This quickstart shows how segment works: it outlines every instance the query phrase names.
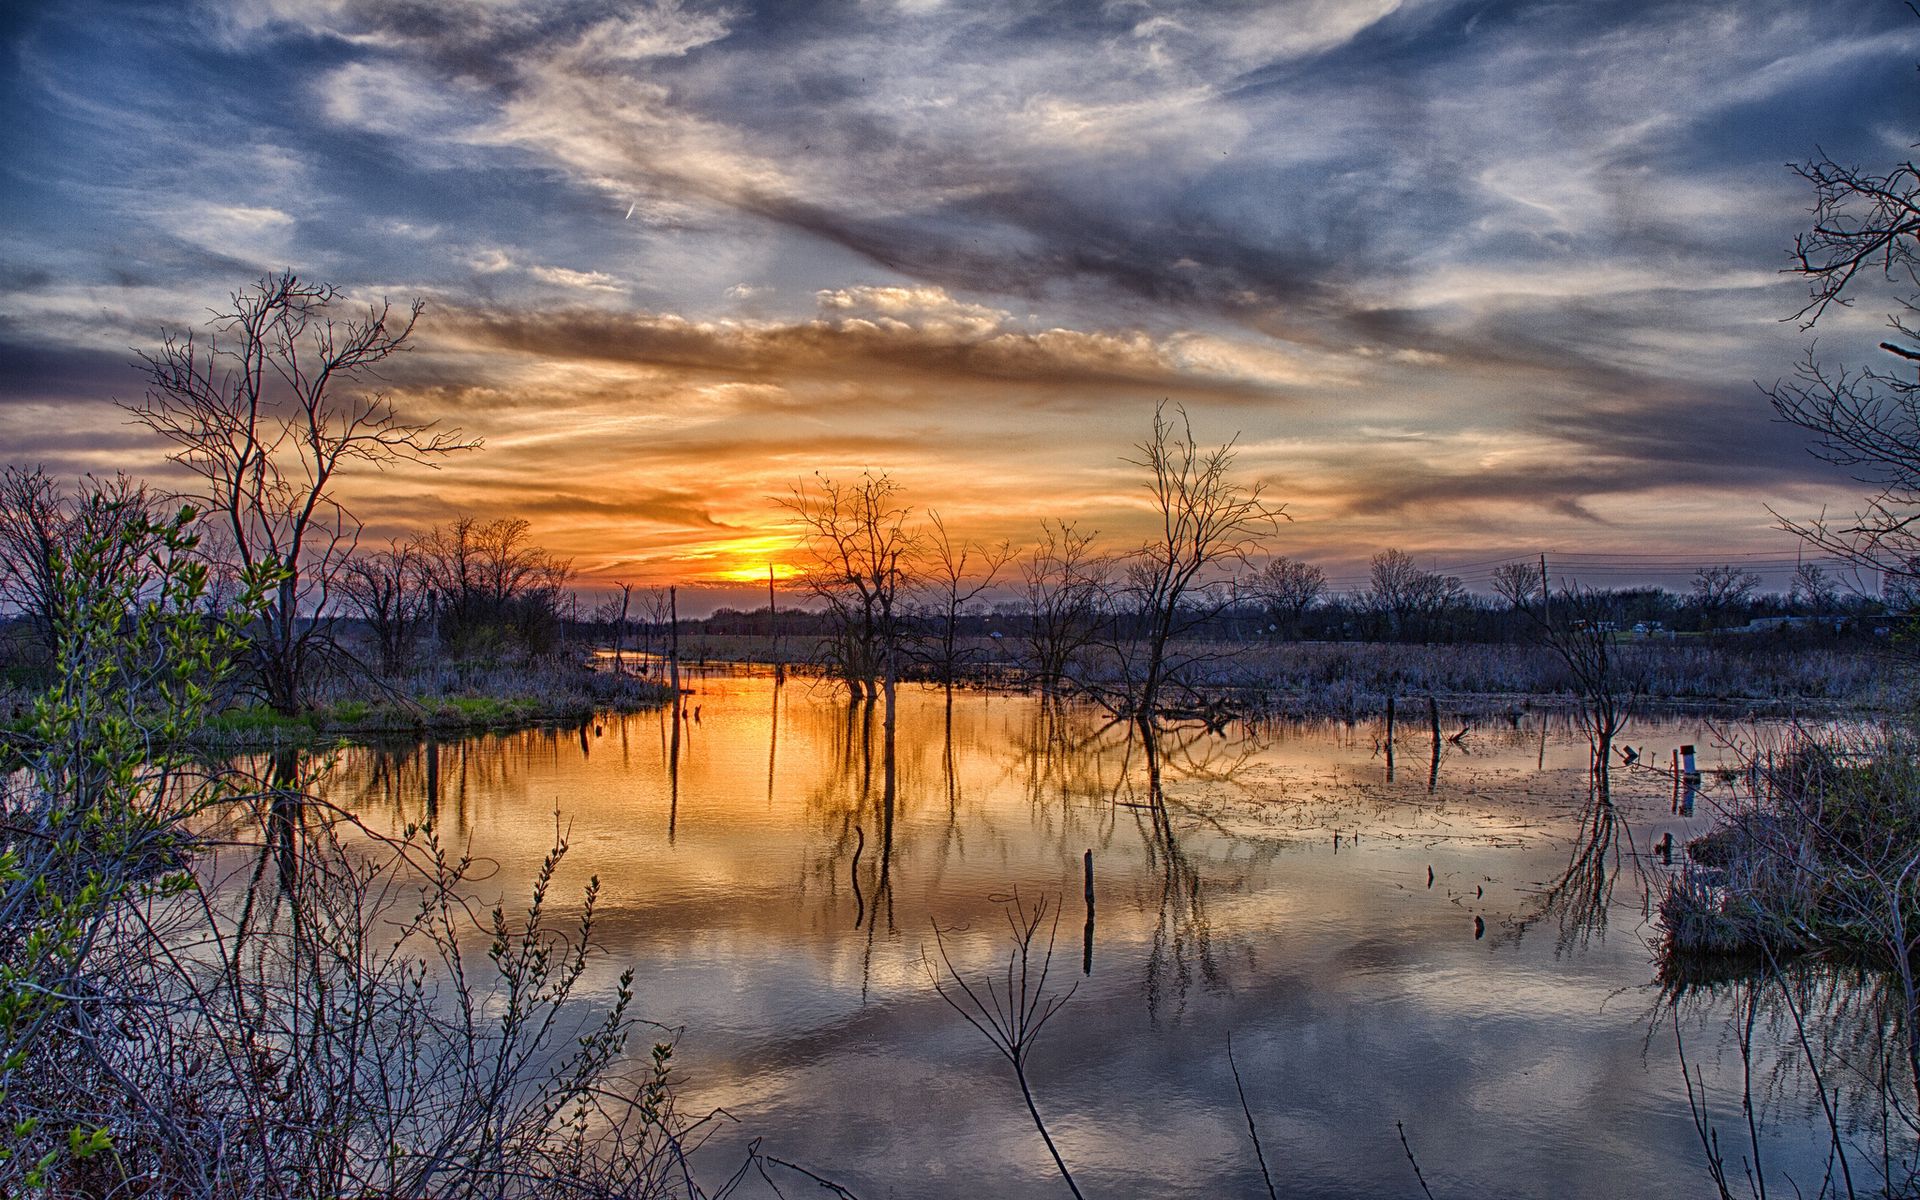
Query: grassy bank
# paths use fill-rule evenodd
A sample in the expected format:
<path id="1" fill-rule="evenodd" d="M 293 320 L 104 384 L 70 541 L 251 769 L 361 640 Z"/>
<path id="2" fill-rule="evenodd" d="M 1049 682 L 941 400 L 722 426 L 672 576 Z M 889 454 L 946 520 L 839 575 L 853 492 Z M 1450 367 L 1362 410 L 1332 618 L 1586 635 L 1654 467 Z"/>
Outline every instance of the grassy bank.
<path id="1" fill-rule="evenodd" d="M 672 695 L 665 684 L 636 675 L 591 670 L 569 662 L 527 667 L 429 670 L 387 685 L 379 693 L 325 696 L 303 713 L 286 716 L 257 705 L 233 706 L 209 718 L 200 739 L 206 745 L 225 749 L 304 744 L 320 741 L 373 741 L 435 733 L 450 734 L 523 727 L 543 723 L 578 723 L 598 712 L 640 710 L 668 703 Z"/>
<path id="2" fill-rule="evenodd" d="M 607 711 L 636 711 L 668 704 L 672 695 L 666 684 L 638 675 L 593 670 L 572 662 L 553 662 L 530 666 L 462 668 L 452 665 L 425 670 L 403 679 L 361 684 L 338 683 L 297 714 L 282 714 L 241 697 L 206 717 L 192 741 L 206 750 L 224 751 L 348 742 L 379 742 L 520 728 L 546 723 L 575 724 Z M 29 735 L 33 695 L 22 690 L 8 706 L 0 738 L 14 741 Z"/>
<path id="3" fill-rule="evenodd" d="M 1365 716 L 1382 712 L 1389 697 L 1432 694 L 1444 699 L 1479 701 L 1502 697 L 1574 699 L 1576 686 L 1563 660 L 1545 646 L 1477 643 L 1441 644 L 1358 642 L 1249 642 L 1190 643 L 1177 648 L 1192 664 L 1187 673 L 1198 686 L 1257 710 L 1302 715 Z M 1623 674 L 1646 700 L 1661 703 L 1731 705 L 1754 711 L 1903 712 L 1908 703 L 1901 670 L 1884 654 L 1725 637 L 1668 641 L 1623 641 L 1617 648 Z M 746 635 L 705 635 L 682 639 L 683 662 L 771 662 L 773 647 L 769 638 Z M 963 642 L 972 680 L 1015 681 L 1020 677 L 1021 647 L 1014 639 L 979 639 Z M 1080 662 L 1075 677 L 1095 685 L 1112 679 L 1096 653 Z M 805 662 L 813 643 L 791 637 L 781 641 L 781 661 Z"/>
<path id="4" fill-rule="evenodd" d="M 1920 944 L 1920 740 L 1911 728 L 1896 725 L 1848 736 L 1799 736 L 1780 746 L 1761 749 L 1747 788 L 1728 806 L 1717 829 L 1689 844 L 1687 862 L 1660 903 L 1665 953 L 1677 968 L 1712 959 L 1780 959 L 1813 952 L 1859 958 L 1905 971 Z"/>
<path id="5" fill-rule="evenodd" d="M 1358 715 L 1380 711 L 1388 696 L 1431 693 L 1441 697 L 1575 697 L 1575 682 L 1562 658 L 1544 646 L 1483 644 L 1425 645 L 1387 643 L 1281 643 L 1247 647 L 1204 664 L 1203 682 L 1257 696 L 1264 706 Z M 1765 709 L 1844 708 L 1888 712 L 1904 704 L 1897 674 L 1882 659 L 1862 653 L 1693 642 L 1621 643 L 1617 648 L 1621 676 L 1643 699 L 1667 704 L 1710 703 Z"/>

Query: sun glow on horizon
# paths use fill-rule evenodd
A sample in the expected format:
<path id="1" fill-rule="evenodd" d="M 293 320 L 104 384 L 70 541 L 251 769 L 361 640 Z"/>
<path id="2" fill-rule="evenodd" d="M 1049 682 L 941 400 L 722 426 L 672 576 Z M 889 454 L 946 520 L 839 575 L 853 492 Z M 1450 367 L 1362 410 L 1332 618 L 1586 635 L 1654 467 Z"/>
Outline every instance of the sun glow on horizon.
<path id="1" fill-rule="evenodd" d="M 727 539 L 685 549 L 676 556 L 679 576 L 689 582 L 724 584 L 766 584 L 770 571 L 777 586 L 796 579 L 803 573 L 801 567 L 791 560 L 799 551 L 791 536 L 784 533 L 767 533 Z"/>

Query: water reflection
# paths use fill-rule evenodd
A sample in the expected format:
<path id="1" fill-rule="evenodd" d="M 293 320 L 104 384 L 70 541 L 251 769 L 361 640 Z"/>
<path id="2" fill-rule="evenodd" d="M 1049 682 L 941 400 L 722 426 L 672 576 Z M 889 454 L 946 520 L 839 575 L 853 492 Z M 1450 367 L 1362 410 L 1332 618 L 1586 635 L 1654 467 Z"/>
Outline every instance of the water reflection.
<path id="1" fill-rule="evenodd" d="M 1622 866 L 1620 842 L 1626 826 L 1614 804 L 1603 766 L 1595 777 L 1586 802 L 1581 806 L 1565 869 L 1542 890 L 1537 900 L 1517 917 L 1511 925 L 1516 939 L 1537 924 L 1552 923 L 1557 930 L 1555 949 L 1557 956 L 1586 947 L 1594 936 L 1604 936 Z M 1647 889 L 1639 913 L 1644 917 L 1650 906 Z"/>
<path id="2" fill-rule="evenodd" d="M 1700 1144 L 1700 1158 L 1720 1195 L 1759 1193 L 1763 1188 L 1809 1195 L 1912 1195 L 1920 1179 L 1920 1107 L 1916 1107 L 1916 1070 L 1897 1031 L 1903 1028 L 1904 996 L 1892 974 L 1855 964 L 1803 960 L 1794 964 L 1754 963 L 1710 977 L 1668 977 L 1653 1024 L 1666 1026 L 1689 1099 L 1689 1114 Z M 1717 1080 L 1709 1083 L 1707 1066 L 1725 1065 Z"/>
<path id="3" fill-rule="evenodd" d="M 616 963 L 638 966 L 642 1007 L 683 1034 L 691 1106 L 723 1105 L 773 1151 L 821 1165 L 859 1194 L 1053 1196 L 1059 1181 L 1012 1094 L 930 989 L 921 961 L 937 919 L 962 971 L 1001 961 L 1001 901 L 1012 893 L 1085 903 L 1079 991 L 1033 1059 L 1034 1086 L 1063 1152 L 1089 1194 L 1245 1194 L 1261 1187 L 1223 1051 L 1228 1030 L 1268 1149 L 1297 1195 L 1372 1196 L 1413 1190 L 1393 1122 L 1403 1119 L 1437 1195 L 1695 1195 L 1703 1174 L 1679 1073 L 1648 1056 L 1644 1010 L 1616 996 L 1652 983 L 1633 847 L 1700 832 L 1707 818 L 1678 815 L 1667 773 L 1639 770 L 1596 781 L 1587 735 L 1566 714 L 1493 714 L 1459 737 L 1415 721 L 1418 767 L 1398 772 L 1382 722 L 1293 722 L 1152 731 L 1053 699 L 963 690 L 902 688 L 896 718 L 807 677 L 694 676 L 681 706 L 574 727 L 345 755 L 326 785 L 336 801 L 397 823 L 428 818 L 494 866 L 484 892 L 523 890 L 562 816 L 574 849 L 553 894 L 602 878 L 600 938 Z M 1695 723 L 1639 722 L 1633 736 L 1650 757 L 1711 738 Z M 1722 1087 L 1738 1063 L 1715 1060 L 1705 1078 Z"/>

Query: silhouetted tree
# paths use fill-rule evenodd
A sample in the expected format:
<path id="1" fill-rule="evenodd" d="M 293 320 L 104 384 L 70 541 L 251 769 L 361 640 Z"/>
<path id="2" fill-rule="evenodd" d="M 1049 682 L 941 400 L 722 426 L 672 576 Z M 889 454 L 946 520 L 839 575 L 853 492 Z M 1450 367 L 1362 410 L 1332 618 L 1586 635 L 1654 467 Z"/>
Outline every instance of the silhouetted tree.
<path id="1" fill-rule="evenodd" d="M 1790 588 L 1789 597 L 1791 603 L 1809 615 L 1830 614 L 1838 608 L 1840 600 L 1840 585 L 1820 564 L 1802 562 L 1796 569 Z"/>
<path id="2" fill-rule="evenodd" d="M 200 480 L 195 497 L 219 525 L 241 572 L 269 571 L 277 581 L 251 634 L 251 668 L 264 699 L 277 711 L 290 714 L 303 707 L 313 671 L 331 654 L 334 592 L 357 537 L 360 524 L 336 499 L 338 473 L 360 464 L 378 470 L 403 461 L 426 463 L 479 443 L 399 416 L 385 394 L 368 386 L 378 365 L 404 349 L 423 308 L 419 301 L 397 314 L 385 300 L 344 321 L 334 316 L 337 289 L 282 272 L 232 295 L 230 308 L 215 313 L 207 336 L 166 334 L 158 352 L 140 354 L 147 383 L 144 401 L 127 407 L 133 417 L 177 447 L 169 457 Z"/>
<path id="3" fill-rule="evenodd" d="M 929 512 L 929 531 L 924 535 L 919 580 L 931 628 L 921 641 L 918 656 L 930 664 L 942 682 L 952 683 L 965 665 L 970 652 L 959 643 L 960 618 L 964 607 L 991 587 L 1013 556 L 1009 542 L 987 545 L 965 541 L 956 543 L 938 514 Z"/>
<path id="4" fill-rule="evenodd" d="M 1826 553 L 1877 572 L 1890 582 L 1912 578 L 1920 547 L 1920 327 L 1914 317 L 1920 306 L 1920 169 L 1910 160 L 1881 173 L 1820 158 L 1794 168 L 1815 192 L 1812 226 L 1794 240 L 1793 269 L 1810 284 L 1809 299 L 1797 315 L 1809 330 L 1834 306 L 1851 307 L 1859 290 L 1875 278 L 1893 286 L 1886 300 L 1888 337 L 1878 346 L 1888 357 L 1879 364 L 1851 367 L 1821 360 L 1811 347 L 1790 378 L 1765 389 L 1778 416 L 1814 434 L 1816 456 L 1843 468 L 1874 491 L 1850 519 L 1796 521 L 1775 513 L 1780 525 Z"/>
<path id="5" fill-rule="evenodd" d="M 1543 574 L 1538 564 L 1530 561 L 1516 561 L 1502 564 L 1494 568 L 1491 578 L 1491 584 L 1495 594 L 1506 601 L 1510 607 L 1517 610 L 1525 608 L 1533 598 L 1540 593 L 1544 582 Z"/>
<path id="6" fill-rule="evenodd" d="M 560 626 L 560 603 L 572 570 L 570 560 L 560 559 L 532 543 L 530 523 L 521 518 L 499 518 L 485 523 L 465 514 L 424 534 L 415 544 L 432 589 L 436 625 L 443 645 L 458 657 L 496 655 L 513 648 L 532 656 L 543 655 L 555 647 Z"/>
<path id="7" fill-rule="evenodd" d="M 1274 558 L 1253 578 L 1249 589 L 1265 607 L 1273 621 L 1289 632 L 1296 632 L 1305 613 L 1321 600 L 1326 590 L 1326 578 L 1322 569 L 1310 563 L 1282 556 Z"/>
<path id="8" fill-rule="evenodd" d="M 1367 598 L 1368 606 L 1386 618 L 1390 634 L 1397 637 L 1424 637 L 1430 633 L 1434 620 L 1465 598 L 1465 590 L 1459 578 L 1420 568 L 1412 556 L 1398 549 L 1389 549 L 1376 554 L 1370 561 L 1370 586 Z"/>
<path id="9" fill-rule="evenodd" d="M 50 660 L 60 638 L 72 623 L 75 605 L 84 605 L 89 599 L 63 584 L 63 558 L 71 558 L 77 546 L 85 544 L 108 556 L 101 569 L 119 580 L 138 579 L 149 567 L 141 557 L 142 540 L 120 534 L 153 517 L 156 507 L 145 486 L 119 474 L 110 480 L 84 478 L 71 493 L 39 468 L 8 467 L 0 479 L 0 600 L 26 618 L 40 654 Z"/>
<path id="10" fill-rule="evenodd" d="M 802 586 L 824 604 L 835 629 L 827 651 L 834 667 L 855 693 L 872 700 L 884 688 L 891 710 L 904 626 L 904 602 L 917 549 L 916 535 L 906 526 L 911 509 L 902 502 L 900 486 L 884 473 L 864 472 L 850 484 L 816 474 L 816 485 L 797 484 L 781 503 L 799 522 L 798 539 L 809 560 L 801 575 Z"/>
<path id="11" fill-rule="evenodd" d="M 1126 684 L 1126 705 L 1144 722 L 1151 722 L 1160 708 L 1163 690 L 1193 661 L 1177 642 L 1216 615 L 1227 602 L 1227 593 L 1212 594 L 1218 572 L 1245 565 L 1284 514 L 1284 507 L 1263 501 L 1263 484 L 1244 485 L 1230 476 L 1236 459 L 1234 438 L 1210 450 L 1196 444 L 1185 409 L 1175 409 L 1176 421 L 1168 418 L 1162 406 L 1156 412 L 1150 436 L 1136 447 L 1140 457 L 1125 460 L 1145 471 L 1158 528 L 1131 557 L 1126 569 L 1128 600 L 1139 628 L 1122 632 L 1113 642 Z"/>
<path id="12" fill-rule="evenodd" d="M 1615 638 L 1613 596 L 1592 589 L 1569 586 L 1552 595 L 1550 606 L 1545 595 L 1537 590 L 1519 609 L 1528 616 L 1540 640 L 1560 658 L 1572 678 L 1584 727 L 1589 735 L 1593 753 L 1592 768 L 1598 793 L 1605 798 L 1613 742 L 1647 690 L 1642 672 L 1621 657 Z"/>
<path id="13" fill-rule="evenodd" d="M 614 663 L 616 671 L 624 674 L 626 668 L 624 656 L 625 642 L 632 600 L 633 585 L 625 582 L 618 582 L 614 585 L 617 591 L 608 597 L 596 608 L 595 615 L 596 621 L 609 627 L 613 638 Z"/>
<path id="14" fill-rule="evenodd" d="M 1094 549 L 1097 532 L 1080 532 L 1072 522 L 1054 522 L 1043 518 L 1040 541 L 1020 562 L 1024 591 L 1028 667 L 1043 692 L 1056 693 L 1067 680 L 1074 661 L 1095 640 L 1105 612 L 1112 561 Z"/>
<path id="15" fill-rule="evenodd" d="M 389 677 L 403 671 L 411 662 L 420 639 L 431 624 L 433 607 L 430 583 L 422 556 L 414 543 L 394 539 L 385 551 L 354 555 L 345 563 L 339 588 L 351 609 L 365 624 L 374 643 L 380 671 Z"/>
<path id="16" fill-rule="evenodd" d="M 1749 601 L 1762 580 L 1757 574 L 1732 565 L 1702 567 L 1694 573 L 1688 598 L 1690 603 L 1700 611 L 1709 628 L 1717 628 L 1729 612 Z"/>

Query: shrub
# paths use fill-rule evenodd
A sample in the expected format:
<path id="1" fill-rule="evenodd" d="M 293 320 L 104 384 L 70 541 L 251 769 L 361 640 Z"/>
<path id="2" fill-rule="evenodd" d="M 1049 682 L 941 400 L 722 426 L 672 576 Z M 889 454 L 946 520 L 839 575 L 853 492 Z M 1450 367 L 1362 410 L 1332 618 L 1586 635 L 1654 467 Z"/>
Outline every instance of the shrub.
<path id="1" fill-rule="evenodd" d="M 470 865 L 423 827 L 384 837 L 311 798 L 291 754 L 275 757 L 269 777 L 197 764 L 189 751 L 269 577 L 249 578 L 229 620 L 205 614 L 205 583 L 185 513 L 168 522 L 139 521 L 118 532 L 153 569 L 141 579 L 102 569 L 129 545 L 82 542 L 60 560 L 61 587 L 80 604 L 18 752 L 28 768 L 0 779 L 0 1194 L 215 1196 L 663 1196 L 695 1193 L 684 1152 L 703 1126 L 674 1112 L 669 1046 L 631 1063 L 631 974 L 623 975 L 605 1012 L 582 1014 L 577 992 L 590 969 L 596 884 L 571 929 L 549 928 L 547 893 L 566 848 L 559 836 L 522 913 L 475 914 L 463 898 Z"/>

